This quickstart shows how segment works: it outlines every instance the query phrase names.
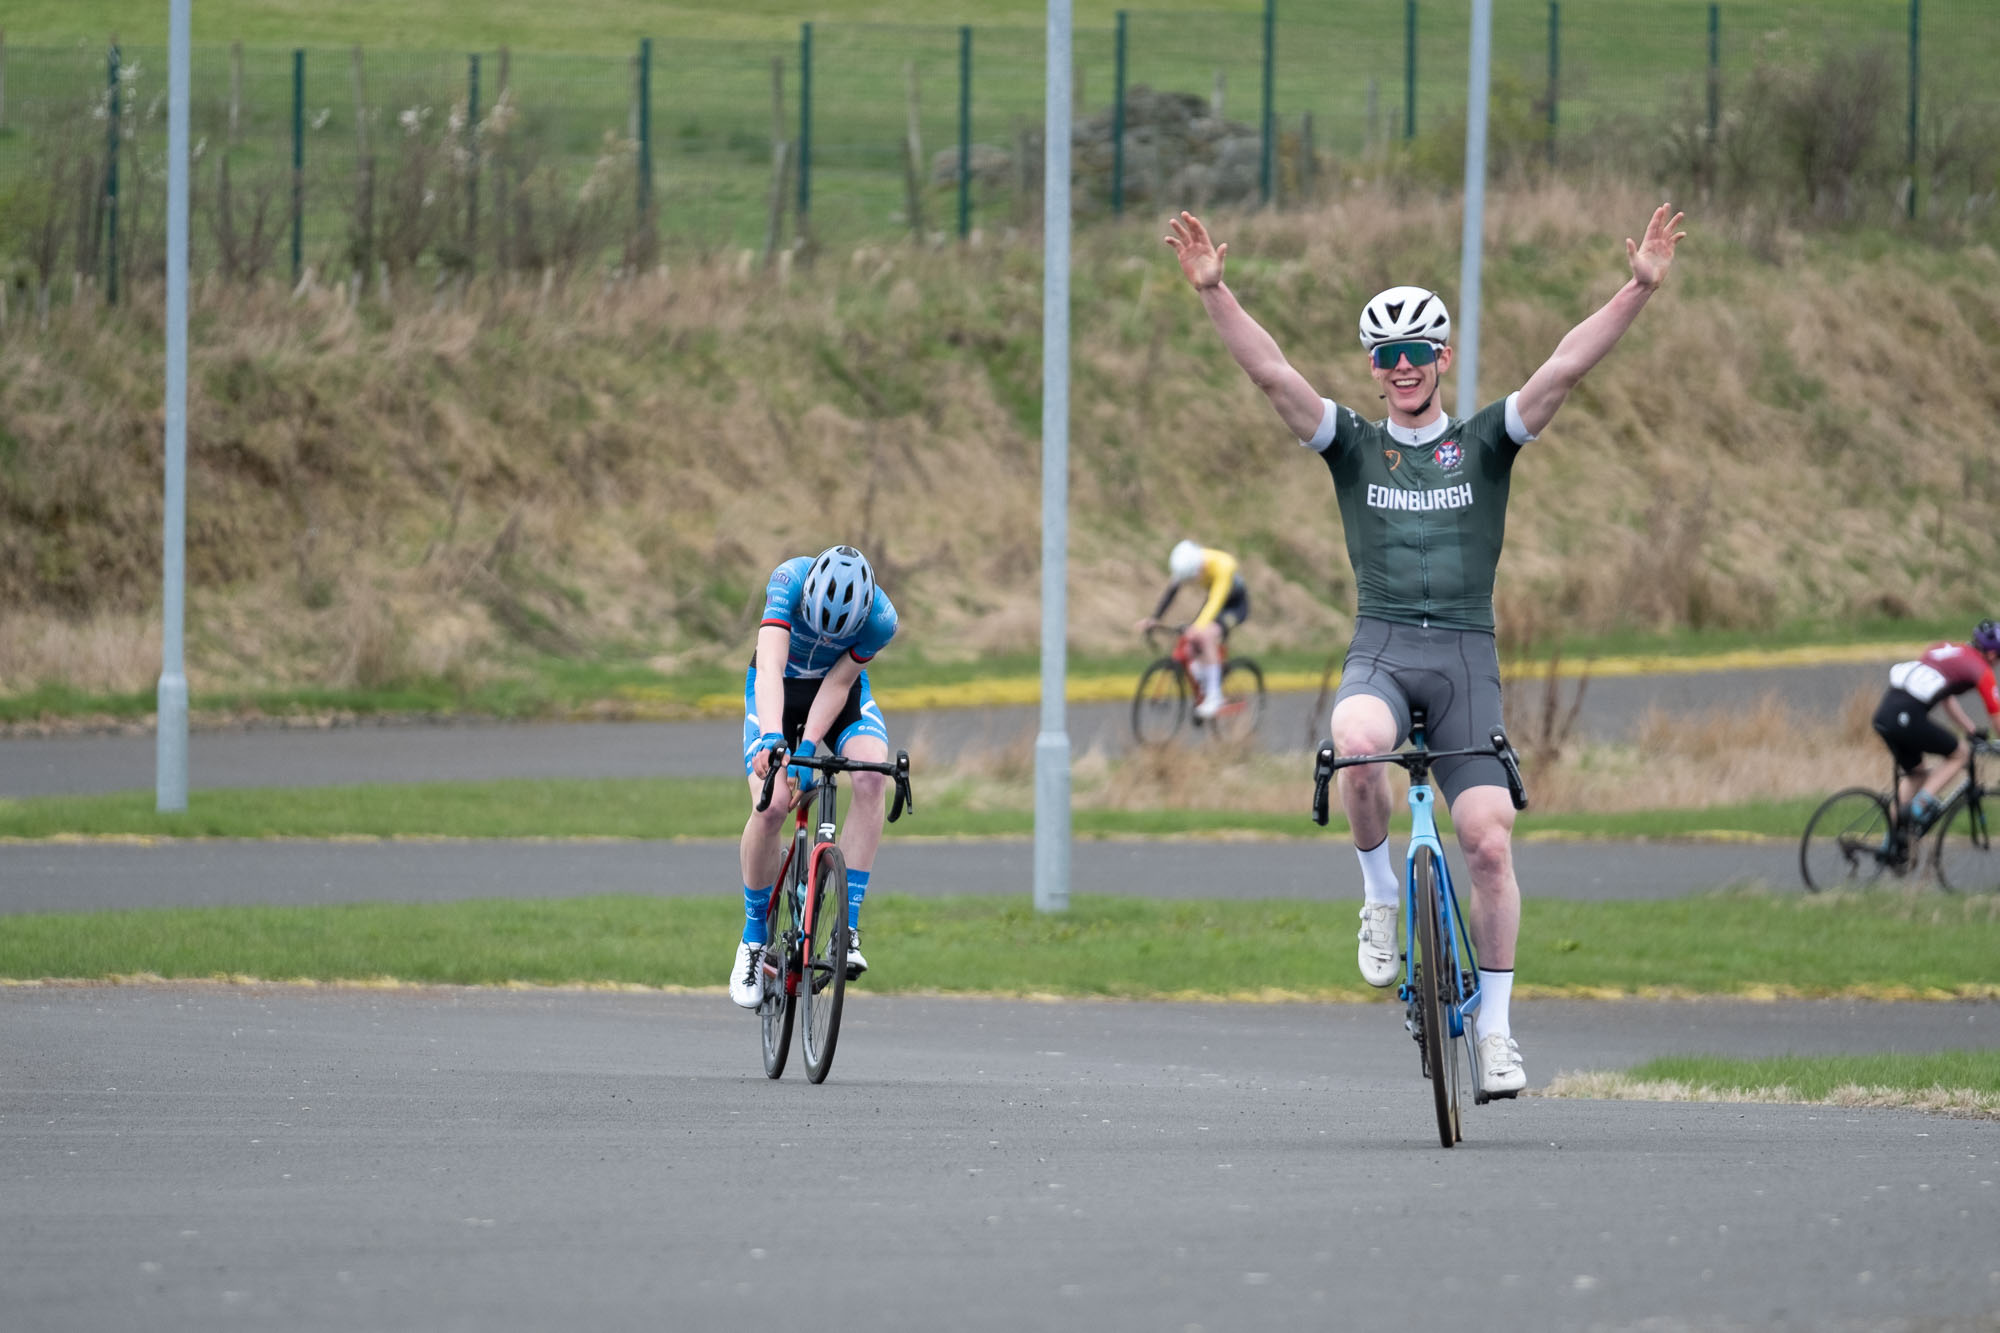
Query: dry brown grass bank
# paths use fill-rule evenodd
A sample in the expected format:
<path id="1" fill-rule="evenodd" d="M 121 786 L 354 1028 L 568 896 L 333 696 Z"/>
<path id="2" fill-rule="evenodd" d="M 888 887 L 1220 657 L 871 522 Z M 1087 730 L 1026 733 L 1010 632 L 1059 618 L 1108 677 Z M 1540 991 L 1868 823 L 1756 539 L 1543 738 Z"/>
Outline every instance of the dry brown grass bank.
<path id="1" fill-rule="evenodd" d="M 763 576 L 778 558 L 848 539 L 870 551 L 904 613 L 908 643 L 940 657 L 1030 646 L 1039 624 L 1039 268 L 1034 250 L 989 243 L 965 252 L 863 251 L 775 281 L 724 262 L 611 284 L 508 282 L 353 306 L 343 291 L 203 286 L 195 300 L 190 416 L 190 670 L 196 690 L 236 684 L 375 684 L 417 674 L 478 679 L 518 650 L 721 660 L 744 650 Z M 2000 406 L 2000 259 L 1987 247 L 1942 250 L 1868 237 L 1797 237 L 1759 222 L 1697 217 L 1670 286 L 1518 466 L 1501 589 L 1502 618 L 1591 629 L 1756 624 L 1951 609 L 2000 594 L 1987 554 L 2000 483 L 1989 426 Z M 1072 454 L 1072 639 L 1084 648 L 1126 646 L 1131 617 L 1157 593 L 1165 547 L 1185 533 L 1241 551 L 1257 598 L 1254 646 L 1326 647 L 1346 630 L 1353 594 L 1330 483 L 1227 360 L 1150 223 L 1081 232 L 1076 249 Z M 116 311 L 58 308 L 46 332 L 16 321 L 0 338 L 0 691 L 58 676 L 107 688 L 151 686 L 159 570 L 160 327 L 157 292 Z M 1352 327 L 1359 302 L 1393 280 L 1456 288 L 1457 212 L 1448 202 L 1367 197 L 1304 215 L 1212 219 L 1231 247 L 1231 283 L 1322 391 L 1364 407 L 1374 402 Z M 1642 223 L 1653 196 L 1612 186 L 1500 196 L 1492 201 L 1482 381 L 1492 396 L 1517 386 L 1566 331 L 1623 280 L 1622 238 Z"/>

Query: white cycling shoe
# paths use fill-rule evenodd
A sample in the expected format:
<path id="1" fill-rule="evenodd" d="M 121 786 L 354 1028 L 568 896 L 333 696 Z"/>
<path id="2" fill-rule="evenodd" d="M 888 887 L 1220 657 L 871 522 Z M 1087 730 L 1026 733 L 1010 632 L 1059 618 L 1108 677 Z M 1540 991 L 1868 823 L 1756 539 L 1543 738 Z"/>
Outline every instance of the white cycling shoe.
<path id="1" fill-rule="evenodd" d="M 1526 1086 L 1526 1079 L 1519 1049 L 1511 1035 L 1492 1033 L 1479 1040 L 1476 1047 L 1481 1081 L 1481 1090 L 1490 1098 L 1512 1098 Z"/>
<path id="2" fill-rule="evenodd" d="M 850 935 L 846 963 L 847 979 L 853 980 L 868 970 L 868 963 L 861 951 L 859 929 L 855 928 L 850 930 Z"/>
<path id="3" fill-rule="evenodd" d="M 761 961 L 766 946 L 741 940 L 738 946 L 729 979 L 729 993 L 733 1004 L 748 1009 L 757 1009 L 763 997 L 763 986 L 761 974 Z"/>
<path id="4" fill-rule="evenodd" d="M 1196 718 L 1205 721 L 1214 719 L 1222 710 L 1226 699 L 1218 692 L 1207 695 L 1196 704 L 1193 711 Z"/>
<path id="5" fill-rule="evenodd" d="M 1376 988 L 1387 987 L 1395 981 L 1397 973 L 1396 929 L 1398 910 L 1395 904 L 1370 904 L 1360 908 L 1360 927 L 1358 933 L 1358 965 L 1363 979 Z"/>

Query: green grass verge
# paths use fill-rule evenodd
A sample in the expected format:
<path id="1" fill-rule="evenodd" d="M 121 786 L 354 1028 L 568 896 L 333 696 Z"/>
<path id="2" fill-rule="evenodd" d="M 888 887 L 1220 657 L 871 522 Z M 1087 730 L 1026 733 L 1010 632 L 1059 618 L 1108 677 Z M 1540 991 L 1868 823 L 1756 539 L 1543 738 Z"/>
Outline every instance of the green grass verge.
<path id="1" fill-rule="evenodd" d="M 0 800 L 0 838 L 143 836 L 191 838 L 459 837 L 466 838 L 736 838 L 748 811 L 746 785 L 732 778 L 656 778 L 646 779 L 538 780 L 195 790 L 185 814 L 159 815 L 152 790 Z M 1698 809 L 1609 814 L 1526 814 L 1517 825 L 1518 836 L 1568 836 L 1611 839 L 1746 835 L 1797 838 L 1817 800 L 1809 799 Z M 1072 830 L 1082 837 L 1155 837 L 1232 833 L 1308 837 L 1343 833 L 1346 824 L 1337 814 L 1326 831 L 1314 827 L 1308 813 L 1310 777 L 1301 763 L 1297 812 L 1271 813 L 1206 810 L 1073 810 Z M 919 772 L 913 780 L 918 812 L 890 828 L 893 836 L 1025 836 L 1033 831 L 1032 808 L 984 808 L 981 792 L 954 784 L 932 792 Z M 1396 827 L 1406 830 L 1409 816 L 1401 814 Z"/>
<path id="2" fill-rule="evenodd" d="M 1811 1057 L 1791 1056 L 1746 1060 L 1699 1054 L 1667 1057 L 1646 1062 L 1626 1073 L 1633 1082 L 1673 1082 L 1724 1093 L 1786 1093 L 1802 1101 L 1821 1102 L 1842 1088 L 1895 1089 L 1911 1093 L 1940 1088 L 2000 1095 L 2000 1050 L 1960 1050 L 1929 1053 L 1881 1053 Z"/>
<path id="3" fill-rule="evenodd" d="M 11 979 L 153 977 L 428 983 L 719 987 L 742 908 L 733 894 L 701 898 L 598 897 L 551 901 L 177 909 L 13 916 L 0 934 L 0 977 Z M 861 984 L 865 990 L 1156 998 L 1379 999 L 1352 974 L 1351 902 L 1164 902 L 1134 897 L 1077 896 L 1065 914 L 1037 914 L 1026 897 L 926 899 L 883 894 L 870 898 L 864 918 L 873 969 Z M 1993 959 L 2000 950 L 2000 901 L 1854 896 L 1806 899 L 1735 892 L 1660 903 L 1526 903 L 1518 966 L 1523 994 L 1866 995 L 1889 997 L 1995 996 Z"/>

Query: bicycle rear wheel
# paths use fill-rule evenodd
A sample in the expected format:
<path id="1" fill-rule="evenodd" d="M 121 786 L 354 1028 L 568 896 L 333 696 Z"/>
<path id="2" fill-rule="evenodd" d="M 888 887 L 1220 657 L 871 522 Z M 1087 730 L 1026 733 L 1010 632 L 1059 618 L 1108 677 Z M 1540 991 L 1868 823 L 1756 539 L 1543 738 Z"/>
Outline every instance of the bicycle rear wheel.
<path id="1" fill-rule="evenodd" d="M 1455 954 L 1447 945 L 1439 899 L 1440 891 L 1434 853 L 1427 847 L 1417 848 L 1413 866 L 1420 961 L 1413 974 L 1418 991 L 1424 1055 L 1432 1087 L 1441 1146 L 1452 1147 L 1460 1140 L 1460 1049 L 1450 1031 L 1460 977 Z"/>
<path id="2" fill-rule="evenodd" d="M 1871 885 L 1895 858 L 1893 854 L 1890 811 L 1886 799 L 1875 790 L 1857 787 L 1842 790 L 1827 798 L 1809 820 L 1800 845 L 1800 865 L 1806 889 L 1813 892 L 1860 888 Z"/>
<path id="3" fill-rule="evenodd" d="M 779 1079 L 786 1067 L 794 1025 L 797 930 L 793 918 L 796 899 L 788 874 L 781 881 L 774 892 L 777 899 L 772 915 L 772 932 L 762 968 L 764 976 L 764 994 L 759 1006 L 764 1068 L 768 1078 Z"/>
<path id="4" fill-rule="evenodd" d="M 1941 815 L 1933 846 L 1932 861 L 1940 885 L 1949 890 L 1972 891 L 1993 891 L 2000 888 L 2000 850 L 1994 847 L 1988 813 L 1981 798 L 1965 793 L 1955 800 Z"/>
<path id="5" fill-rule="evenodd" d="M 1132 705 L 1132 726 L 1136 740 L 1141 744 L 1160 744 L 1172 738 L 1183 725 L 1187 708 L 1187 684 L 1178 663 L 1169 657 L 1162 657 L 1149 665 L 1141 677 Z"/>
<path id="6" fill-rule="evenodd" d="M 802 1042 L 809 1081 L 821 1084 L 830 1070 L 837 1042 L 847 976 L 847 957 L 850 933 L 847 918 L 848 881 L 844 859 L 838 847 L 828 842 L 814 849 L 817 862 L 812 907 L 807 913 L 803 947 L 804 965 L 799 987 L 805 1017 Z"/>
<path id="7" fill-rule="evenodd" d="M 1230 660 L 1225 664 L 1222 679 L 1223 707 L 1209 724 L 1216 739 L 1234 742 L 1256 737 L 1265 704 L 1265 685 L 1260 666 L 1249 658 Z"/>

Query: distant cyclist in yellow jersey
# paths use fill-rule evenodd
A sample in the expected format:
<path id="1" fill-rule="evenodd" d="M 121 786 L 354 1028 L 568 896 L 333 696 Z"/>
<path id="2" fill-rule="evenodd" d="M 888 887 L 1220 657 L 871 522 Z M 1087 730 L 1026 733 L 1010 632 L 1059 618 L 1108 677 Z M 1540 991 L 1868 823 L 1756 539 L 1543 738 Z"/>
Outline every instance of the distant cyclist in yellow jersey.
<path id="1" fill-rule="evenodd" d="M 1136 622 L 1135 628 L 1141 632 L 1161 624 L 1161 618 L 1185 584 L 1199 580 L 1205 595 L 1203 606 L 1186 631 L 1192 651 L 1191 669 L 1202 696 L 1195 709 L 1198 718 L 1213 718 L 1223 705 L 1221 646 L 1228 630 L 1246 621 L 1249 613 L 1249 597 L 1235 558 L 1227 552 L 1203 547 L 1190 540 L 1181 540 L 1169 554 L 1170 581 L 1153 614 Z"/>

